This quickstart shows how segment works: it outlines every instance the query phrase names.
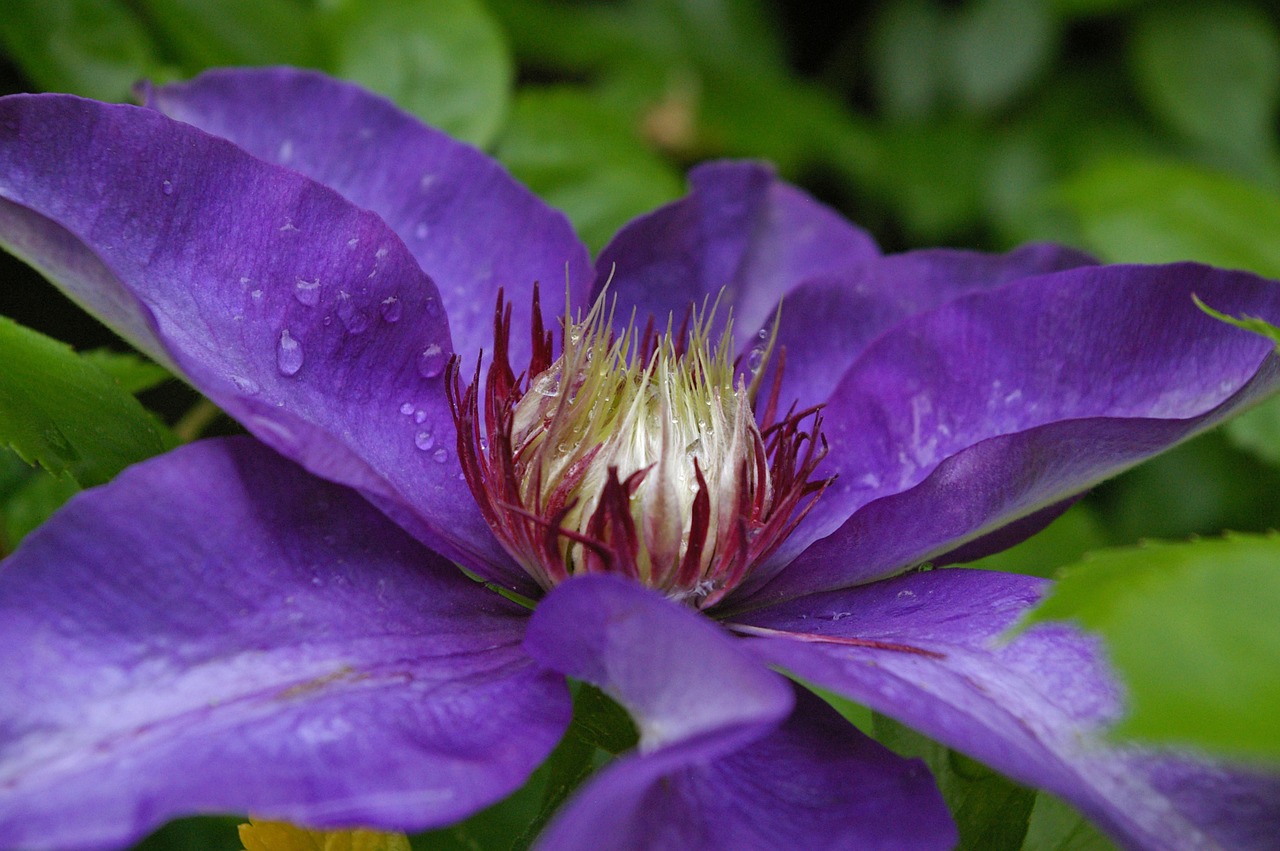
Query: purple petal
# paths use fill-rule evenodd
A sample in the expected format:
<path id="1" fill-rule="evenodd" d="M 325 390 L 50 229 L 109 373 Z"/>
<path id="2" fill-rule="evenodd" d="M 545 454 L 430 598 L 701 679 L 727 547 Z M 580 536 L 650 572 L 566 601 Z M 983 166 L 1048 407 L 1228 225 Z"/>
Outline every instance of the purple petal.
<path id="1" fill-rule="evenodd" d="M 627 225 L 602 252 L 597 262 L 597 289 L 612 276 L 611 288 L 623 306 L 634 306 L 641 324 L 650 314 L 661 322 L 674 312 L 676 323 L 691 304 L 700 305 L 705 297 L 713 302 L 723 289 L 720 318 L 728 307 L 733 311 L 738 351 L 745 352 L 757 329 L 771 321 L 774 307 L 782 296 L 807 279 L 859 268 L 880 256 L 870 236 L 797 189 L 776 179 L 768 166 L 746 162 L 720 162 L 701 166 L 690 172 L 691 194 Z M 630 312 L 621 310 L 620 317 L 625 322 Z"/>
<path id="2" fill-rule="evenodd" d="M 1122 711 L 1119 690 L 1102 661 L 1097 642 L 1067 627 L 1036 628 L 1004 646 L 997 637 L 1040 597 L 1046 583 L 1031 577 L 955 569 L 908 575 L 862 587 L 809 596 L 739 616 L 736 621 L 756 628 L 848 640 L 885 642 L 933 654 L 771 637 L 750 639 L 745 645 L 767 662 L 894 717 L 1026 783 L 1047 789 L 1069 800 L 1127 846 L 1152 849 L 1269 848 L 1280 833 L 1280 776 L 1229 770 L 1220 764 L 1146 750 L 1104 746 L 1101 736 Z"/>
<path id="3" fill-rule="evenodd" d="M 795 401 L 798 411 L 826 401 L 840 381 L 841 376 L 874 339 L 905 318 L 969 293 L 989 290 L 1024 277 L 1093 264 L 1097 261 L 1075 250 L 1049 244 L 1031 244 L 1000 255 L 945 249 L 922 250 L 884 257 L 880 262 L 863 264 L 842 275 L 812 278 L 784 295 L 776 345 L 786 348 L 786 363 L 779 400 L 784 407 Z M 764 387 L 772 386 L 772 371 L 766 374 Z"/>
<path id="4" fill-rule="evenodd" d="M 528 293 L 533 282 L 541 282 L 544 312 L 550 319 L 563 314 L 566 282 L 576 306 L 584 303 L 592 282 L 589 256 L 564 215 L 548 207 L 484 153 L 425 125 L 382 97 L 315 72 L 286 68 L 214 70 L 186 82 L 147 90 L 148 107 L 230 140 L 265 161 L 287 166 L 339 192 L 357 206 L 376 212 L 398 235 L 438 286 L 448 314 L 455 347 L 469 364 L 480 350 L 493 351 L 492 316 L 497 290 L 503 286 L 514 303 L 512 341 L 517 363 L 528 357 Z"/>
<path id="5" fill-rule="evenodd" d="M 377 217 L 295 172 L 254 159 L 233 145 L 149 110 L 95 103 L 66 96 L 14 96 L 0 101 L 0 242 L 43 271 L 64 290 L 143 349 L 177 365 L 197 387 L 270 445 L 326 478 L 358 487 L 434 548 L 512 586 L 526 581 L 489 532 L 460 474 L 441 374 L 452 347 L 438 293 L 394 233 Z"/>
<path id="6" fill-rule="evenodd" d="M 0 825 L 6 846 L 90 849 L 125 845 L 174 815 L 235 810 L 312 825 L 411 830 L 455 821 L 516 789 L 557 742 L 570 713 L 564 682 L 533 664 L 519 646 L 527 613 L 479 587 L 397 528 L 351 491 L 318 481 L 248 438 L 194 444 L 126 471 L 111 485 L 80 495 L 5 562 L 0 574 Z"/>
<path id="7" fill-rule="evenodd" d="M 936 557 L 1001 528 L 1047 508 L 1212 425 L 1270 393 L 1280 381 L 1280 371 L 1266 341 L 1208 317 L 1191 302 L 1193 292 L 1220 309 L 1280 320 L 1280 285 L 1246 274 L 1184 264 L 1160 267 L 1091 267 L 1026 279 L 992 291 L 973 294 L 904 322 L 871 344 L 847 372 L 826 406 L 824 432 L 832 448 L 821 472 L 840 476 L 774 558 L 774 571 L 816 539 L 820 539 L 759 592 L 761 599 L 774 599 L 863 582 Z M 768 569 L 758 572 L 749 594 L 770 578 Z"/>
<path id="8" fill-rule="evenodd" d="M 713 622 L 630 581 L 605 574 L 572 579 L 556 587 L 538 606 L 529 625 L 524 647 L 538 662 L 565 675 L 597 685 L 627 709 L 641 731 L 640 749 L 651 750 L 676 741 L 705 738 L 719 751 L 757 738 L 777 726 L 792 709 L 792 695 L 785 680 L 764 668 Z"/>
<path id="9" fill-rule="evenodd" d="M 599 849 L 699 849 L 733 851 L 752 849 L 901 849 L 907 851 L 954 848 L 958 833 L 925 765 L 898 757 L 861 733 L 815 696 L 800 692 L 795 711 L 777 731 L 720 759 L 702 759 L 677 743 L 652 754 L 627 756 L 608 768 L 570 801 L 540 838 L 539 848 L 592 851 Z"/>

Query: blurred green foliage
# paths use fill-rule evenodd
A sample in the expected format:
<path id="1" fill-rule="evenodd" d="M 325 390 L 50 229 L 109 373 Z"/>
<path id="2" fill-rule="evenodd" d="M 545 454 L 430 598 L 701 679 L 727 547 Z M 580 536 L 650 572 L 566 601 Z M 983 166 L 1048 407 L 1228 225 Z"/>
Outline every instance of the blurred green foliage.
<path id="1" fill-rule="evenodd" d="M 734 0 L 7 0 L 0 18 L 0 91 L 69 91 L 100 99 L 127 100 L 138 78 L 166 81 L 225 64 L 292 64 L 321 68 L 381 92 L 427 121 L 491 151 L 536 192 L 567 213 L 594 251 L 624 222 L 679 195 L 688 165 L 712 157 L 761 157 L 869 229 L 888 251 L 937 244 L 1001 251 L 1030 239 L 1051 239 L 1083 247 L 1109 262 L 1201 261 L 1280 278 L 1280 166 L 1276 133 L 1280 83 L 1280 10 L 1265 0 L 889 0 L 860 4 Z M 1123 672 L 1148 700 L 1120 730 L 1275 758 L 1274 720 L 1254 714 L 1279 675 L 1274 641 L 1249 629 L 1275 622 L 1276 541 L 1270 537 L 1192 540 L 1230 530 L 1260 532 L 1280 526 L 1280 402 L 1272 402 L 1101 487 L 1038 537 L 974 566 L 1051 576 L 1078 562 L 1042 617 L 1070 617 L 1101 630 Z M 17 326 L 4 325 L 8 337 L 49 351 L 18 362 L 40 372 L 0 374 L 0 400 L 30 398 L 34 381 L 74 386 L 84 410 L 14 403 L 46 419 L 10 420 L 0 440 L 59 475 L 31 469 L 13 453 L 0 453 L 0 516 L 9 547 L 72 494 L 173 442 L 130 395 L 159 412 L 185 440 L 202 433 L 211 412 L 161 370 L 130 355 L 74 354 Z M 1083 850 L 1108 847 L 1069 807 L 1043 794 L 1034 795 L 859 706 L 840 708 L 891 745 L 931 762 L 969 847 Z M 629 722 L 600 694 L 579 690 L 575 725 L 552 759 L 516 797 L 454 828 L 414 839 L 417 848 L 518 847 L 586 773 L 628 742 Z M 109 341 L 12 258 L 0 257 L 0 313 L 81 349 Z M 193 818 L 167 826 L 141 848 L 237 848 L 233 822 Z M 1226 702 L 1193 708 L 1161 672 L 1161 652 L 1176 644 L 1188 654 L 1177 674 Z M 1186 543 L 1109 551 L 1154 536 Z M 96 434 L 82 426 L 107 421 L 134 424 Z"/>

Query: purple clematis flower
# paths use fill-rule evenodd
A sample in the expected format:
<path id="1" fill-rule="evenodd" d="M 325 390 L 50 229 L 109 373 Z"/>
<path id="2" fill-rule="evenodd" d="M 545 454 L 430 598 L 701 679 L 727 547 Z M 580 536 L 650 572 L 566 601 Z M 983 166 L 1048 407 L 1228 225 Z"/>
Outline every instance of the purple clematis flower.
<path id="1" fill-rule="evenodd" d="M 1205 317 L 1190 299 L 1280 322 L 1280 285 L 1198 265 L 1104 267 L 1071 250 L 1041 244 L 998 256 L 938 250 L 883 257 L 867 235 L 755 163 L 716 163 L 693 171 L 689 196 L 628 225 L 593 264 L 567 223 L 482 154 L 429 129 L 365 91 L 309 72 L 225 71 L 150 91 L 142 108 L 47 95 L 0 98 L 0 241 L 143 351 L 173 368 L 243 424 L 254 437 L 202 441 L 149 461 L 74 499 L 0 567 L 0 845 L 73 849 L 119 848 L 180 813 L 246 811 L 309 825 L 414 831 L 457 821 L 517 789 L 556 744 L 572 714 L 565 676 L 597 684 L 632 713 L 641 743 L 583 787 L 541 837 L 544 848 L 950 848 L 957 832 L 925 768 L 885 751 L 776 668 L 893 716 L 1025 783 L 1066 797 L 1126 847 L 1265 848 L 1280 834 L 1280 778 L 1181 754 L 1103 744 L 1102 734 L 1124 705 L 1095 641 L 1066 626 L 1039 627 L 1004 645 L 995 639 L 1045 592 L 1041 579 L 961 569 L 903 573 L 919 563 L 964 561 L 1038 530 L 1090 485 L 1217 423 L 1278 387 L 1280 372 L 1267 344 Z M 684 317 L 693 303 L 692 334 L 629 333 L 626 319 Z M 528 308 L 537 281 L 546 315 L 574 318 L 550 341 Z M 537 602 L 532 612 L 465 577 L 454 564 Z M 608 280 L 618 307 L 579 324 Z M 623 390 L 635 417 L 616 416 Z"/>

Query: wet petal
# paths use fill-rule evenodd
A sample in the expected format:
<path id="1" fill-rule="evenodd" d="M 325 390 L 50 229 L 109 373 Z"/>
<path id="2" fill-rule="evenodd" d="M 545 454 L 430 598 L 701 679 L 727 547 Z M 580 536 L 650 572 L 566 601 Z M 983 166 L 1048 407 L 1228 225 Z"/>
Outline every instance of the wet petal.
<path id="1" fill-rule="evenodd" d="M 906 761 L 860 733 L 818 698 L 800 692 L 794 712 L 778 730 L 724 757 L 707 760 L 676 743 L 651 754 L 626 756 L 604 771 L 569 802 L 540 838 L 539 847 L 549 849 L 700 849 L 734 851 L 753 849 L 899 849 L 907 851 L 954 848 L 958 835 L 949 813 L 926 767 L 917 760 Z"/>
<path id="2" fill-rule="evenodd" d="M 809 596 L 736 617 L 736 621 L 760 628 L 846 640 L 886 642 L 934 654 L 767 637 L 747 640 L 747 650 L 811 682 L 895 717 L 1025 783 L 1050 790 L 1073 803 L 1128 847 L 1158 849 L 1267 848 L 1280 833 L 1280 776 L 1233 770 L 1216 763 L 1140 749 L 1103 746 L 1101 735 L 1122 709 L 1120 693 L 1101 659 L 1097 642 L 1067 627 L 1036 628 L 1004 646 L 996 639 L 1042 592 L 1046 583 L 1033 577 L 955 569 L 908 575 L 853 589 Z"/>
<path id="3" fill-rule="evenodd" d="M 451 350 L 448 326 L 435 286 L 381 219 L 296 173 L 255 159 L 229 143 L 145 109 L 96 103 L 66 96 L 14 96 L 0 101 L 0 244 L 32 263 L 61 288 L 145 351 L 177 366 L 196 386 L 270 445 L 326 478 L 359 487 L 434 548 L 515 586 L 524 579 L 491 535 L 461 478 L 441 373 Z"/>
<path id="4" fill-rule="evenodd" d="M 125 845 L 174 815 L 233 810 L 320 827 L 416 829 L 455 821 L 513 791 L 548 753 L 568 723 L 569 707 L 564 682 L 534 665 L 520 647 L 526 612 L 471 582 L 394 526 L 353 492 L 317 480 L 249 438 L 197 443 L 128 470 L 109 486 L 84 493 L 28 540 L 0 569 L 0 833 L 14 847 L 95 848 Z"/>
<path id="5" fill-rule="evenodd" d="M 782 301 L 777 346 L 786 348 L 786 362 L 779 399 L 784 406 L 795 402 L 798 410 L 827 401 L 846 370 L 875 338 L 906 318 L 969 293 L 993 289 L 1020 278 L 1094 264 L 1093 259 L 1076 250 L 1049 244 L 1030 244 L 1001 255 L 948 249 L 928 249 L 887 256 L 878 262 L 858 266 L 841 275 L 812 278 L 786 294 Z M 765 379 L 765 387 L 772 386 L 772 371 L 779 361 L 775 356 Z"/>
<path id="6" fill-rule="evenodd" d="M 533 282 L 541 282 L 544 312 L 550 319 L 562 314 L 567 281 L 575 304 L 584 304 L 592 282 L 589 256 L 564 215 L 548 207 L 486 154 L 423 124 L 388 101 L 357 86 L 314 72 L 288 68 L 216 69 L 187 82 L 147 90 L 148 105 L 172 117 L 228 139 L 266 161 L 287 166 L 335 190 L 356 205 L 376 212 L 398 235 L 435 282 L 447 309 L 455 347 L 470 362 L 481 349 L 492 351 L 492 312 L 499 287 L 515 302 L 512 339 L 517 362 L 528 361 L 528 293 Z"/>
<path id="7" fill-rule="evenodd" d="M 633 582 L 609 575 L 589 575 L 562 582 L 540 603 L 531 620 L 525 642 L 529 654 L 549 668 L 600 687 L 629 711 L 641 733 L 640 749 L 649 751 L 673 742 L 705 739 L 712 751 L 722 751 L 757 738 L 777 726 L 792 709 L 792 696 L 786 682 L 743 652 L 736 641 L 708 619 Z"/>
<path id="8" fill-rule="evenodd" d="M 597 262 L 597 288 L 612 276 L 611 290 L 619 295 L 619 320 L 626 322 L 633 304 L 641 325 L 651 314 L 661 322 L 674 312 L 677 324 L 689 305 L 714 300 L 723 288 L 720 310 L 733 309 L 738 351 L 745 354 L 755 339 L 755 331 L 772 320 L 772 311 L 780 297 L 809 278 L 855 269 L 879 257 L 871 237 L 801 191 L 778 180 L 766 165 L 748 162 L 720 162 L 701 166 L 690 172 L 691 194 L 627 225 L 602 252 Z"/>
<path id="9" fill-rule="evenodd" d="M 1230 312 L 1280 319 L 1280 285 L 1246 274 L 1184 264 L 1161 267 L 1090 267 L 1026 279 L 990 292 L 974 294 L 903 322 L 870 345 L 846 373 L 827 405 L 824 432 L 832 448 L 822 471 L 840 476 L 775 557 L 775 570 L 817 538 L 821 538 L 758 593 L 764 600 L 861 583 L 935 557 L 1038 512 L 1047 523 L 1054 513 L 1045 509 L 1210 426 L 1270 393 L 1280 382 L 1280 371 L 1266 341 L 1208 317 L 1192 303 L 1192 293 Z M 770 576 L 767 569 L 756 576 L 756 588 Z"/>

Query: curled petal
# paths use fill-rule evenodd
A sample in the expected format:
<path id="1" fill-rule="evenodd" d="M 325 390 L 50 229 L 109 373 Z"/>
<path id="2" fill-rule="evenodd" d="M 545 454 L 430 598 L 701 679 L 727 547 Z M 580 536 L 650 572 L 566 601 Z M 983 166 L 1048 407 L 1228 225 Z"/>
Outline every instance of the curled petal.
<path id="1" fill-rule="evenodd" d="M 258 160 L 230 143 L 149 110 L 58 96 L 18 96 L 0 100 L 0 243 L 33 264 L 70 295 L 141 348 L 182 371 L 196 386 L 265 442 L 321 476 L 359 488 L 434 548 L 495 579 L 519 586 L 524 578 L 490 534 L 461 479 L 442 376 L 452 343 L 437 289 L 384 221 L 296 172 Z"/>
<path id="2" fill-rule="evenodd" d="M 907 575 L 861 587 L 808 596 L 735 617 L 756 635 L 744 644 L 759 657 L 813 683 L 899 719 L 942 742 L 967 753 L 1023 783 L 1045 788 L 1072 802 L 1127 847 L 1151 849 L 1270 848 L 1280 831 L 1280 775 L 1240 769 L 1182 754 L 1105 744 L 1105 729 L 1122 712 L 1122 697 L 1093 640 L 1068 627 L 1035 628 L 1007 645 L 997 639 L 1043 593 L 1045 581 L 1023 576 L 956 569 Z"/>
<path id="3" fill-rule="evenodd" d="M 1025 518 L 1053 519 L 1051 508 L 1096 483 L 1211 426 L 1262 398 L 1280 384 L 1280 370 L 1267 342 L 1206 316 L 1192 301 L 1192 294 L 1232 312 L 1280 319 L 1280 285 L 1247 274 L 1184 264 L 1160 267 L 1088 267 L 1022 280 L 992 291 L 973 294 L 901 323 L 871 344 L 845 374 L 824 410 L 830 451 L 820 472 L 839 476 L 766 570 L 759 571 L 739 596 L 774 599 L 869 581 L 943 554 Z M 1023 522 L 1022 534 L 1036 531 Z"/>
<path id="4" fill-rule="evenodd" d="M 373 211 L 395 231 L 439 289 L 446 308 L 456 350 L 469 359 L 492 347 L 490 311 L 500 287 L 509 294 L 527 292 L 534 282 L 541 282 L 547 316 L 562 315 L 567 283 L 573 304 L 585 304 L 592 277 L 588 254 L 563 214 L 551 209 L 482 152 L 425 125 L 384 98 L 319 73 L 291 68 L 215 69 L 190 81 L 147 90 L 147 106 L 231 141 L 263 160 L 291 168 L 337 191 L 355 205 Z M 518 361 L 528 359 L 528 316 L 522 312 L 514 317 L 513 344 Z"/>
<path id="5" fill-rule="evenodd" d="M 991 290 L 1021 278 L 1088 265 L 1097 262 L 1080 252 L 1051 244 L 1030 244 L 1001 255 L 948 249 L 928 249 L 887 256 L 880 261 L 853 267 L 841 274 L 811 278 L 787 293 L 779 304 L 781 319 L 775 346 L 786 350 L 786 362 L 779 394 L 781 405 L 794 403 L 799 410 L 826 402 L 844 373 L 872 341 L 904 319 L 969 293 Z M 779 361 L 776 356 L 771 362 L 763 382 L 769 388 Z"/>
<path id="6" fill-rule="evenodd" d="M 563 674 L 595 684 L 628 709 L 641 733 L 640 749 L 650 751 L 675 741 L 704 740 L 711 751 L 722 752 L 759 737 L 777 726 L 791 710 L 793 699 L 786 681 L 743 652 L 736 641 L 708 619 L 633 582 L 610 575 L 590 575 L 567 580 L 552 591 L 536 608 L 525 639 L 526 650 L 540 663 Z"/>
<path id="7" fill-rule="evenodd" d="M 111 484 L 77 497 L 0 566 L 0 835 L 13 847 L 87 849 L 123 846 L 176 815 L 232 811 L 323 828 L 362 826 L 399 832 L 457 821 L 516 789 L 552 748 L 568 723 L 570 706 L 562 680 L 535 665 L 519 646 L 527 613 L 468 580 L 348 490 L 317 480 L 247 437 L 194 444 L 127 470 Z"/>

